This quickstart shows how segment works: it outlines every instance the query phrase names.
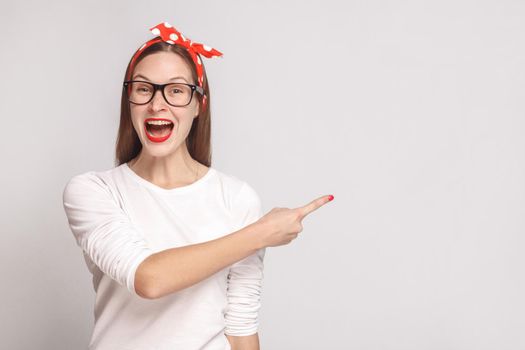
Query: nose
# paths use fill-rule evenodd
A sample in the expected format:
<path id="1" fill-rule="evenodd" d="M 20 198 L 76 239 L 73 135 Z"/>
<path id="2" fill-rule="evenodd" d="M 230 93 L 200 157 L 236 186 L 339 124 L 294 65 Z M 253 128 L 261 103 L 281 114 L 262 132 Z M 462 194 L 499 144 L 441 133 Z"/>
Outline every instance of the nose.
<path id="1" fill-rule="evenodd" d="M 166 108 L 166 102 L 162 94 L 162 91 L 160 90 L 156 90 L 154 94 L 152 99 L 150 102 L 151 108 L 156 111 L 161 109 Z"/>

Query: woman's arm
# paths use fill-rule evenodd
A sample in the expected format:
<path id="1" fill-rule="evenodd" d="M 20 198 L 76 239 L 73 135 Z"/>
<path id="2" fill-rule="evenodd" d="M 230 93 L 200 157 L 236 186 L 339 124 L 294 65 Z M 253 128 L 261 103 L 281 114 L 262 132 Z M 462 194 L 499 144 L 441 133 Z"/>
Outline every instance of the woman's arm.
<path id="1" fill-rule="evenodd" d="M 223 269 L 251 255 L 264 246 L 261 238 L 263 227 L 255 221 L 246 227 L 217 239 L 201 243 L 168 249 L 153 254 L 148 257 L 138 266 L 135 276 L 135 290 L 139 296 L 150 299 L 159 298 L 186 288 L 203 280 Z"/>
<path id="2" fill-rule="evenodd" d="M 231 346 L 231 350 L 260 350 L 260 346 L 259 342 L 258 333 L 247 336 L 234 336 L 226 335 L 227 338 Z"/>
<path id="3" fill-rule="evenodd" d="M 63 205 L 73 234 L 78 244 L 100 270 L 125 287 L 132 293 L 144 298 L 157 298 L 188 287 L 212 275 L 222 269 L 253 254 L 264 245 L 263 241 L 266 225 L 250 223 L 234 227 L 237 231 L 217 239 L 202 243 L 187 246 L 172 248 L 156 253 L 150 248 L 139 230 L 133 225 L 128 216 L 115 200 L 104 178 L 97 174 L 90 172 L 75 176 L 65 186 L 63 194 Z"/>

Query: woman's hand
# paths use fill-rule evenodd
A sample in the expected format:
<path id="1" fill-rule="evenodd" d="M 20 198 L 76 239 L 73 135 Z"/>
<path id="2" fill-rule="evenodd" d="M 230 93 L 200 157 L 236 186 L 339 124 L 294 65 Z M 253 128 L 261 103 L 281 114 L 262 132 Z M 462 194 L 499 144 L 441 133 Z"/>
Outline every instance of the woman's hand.
<path id="1" fill-rule="evenodd" d="M 326 195 L 316 199 L 304 206 L 292 209 L 286 208 L 274 208 L 254 223 L 263 227 L 264 237 L 262 237 L 263 243 L 265 247 L 274 247 L 290 243 L 303 229 L 301 221 L 309 214 L 333 199 L 333 195 Z"/>

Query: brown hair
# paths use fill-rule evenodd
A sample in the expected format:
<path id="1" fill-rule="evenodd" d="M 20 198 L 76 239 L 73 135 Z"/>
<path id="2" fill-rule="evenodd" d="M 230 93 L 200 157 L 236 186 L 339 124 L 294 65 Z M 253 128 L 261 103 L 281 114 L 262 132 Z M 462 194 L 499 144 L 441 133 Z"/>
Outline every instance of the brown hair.
<path id="1" fill-rule="evenodd" d="M 207 166 L 211 166 L 211 132 L 210 93 L 204 64 L 202 62 L 203 74 L 203 88 L 206 95 L 206 105 L 204 109 L 202 104 L 203 100 L 201 94 L 195 93 L 194 98 L 197 98 L 199 102 L 199 115 L 194 119 L 189 133 L 185 141 L 190 155 L 194 159 L 200 163 Z M 127 162 L 136 157 L 142 149 L 142 145 L 138 136 L 133 126 L 131 119 L 130 106 L 124 86 L 122 90 L 121 103 L 120 122 L 116 144 L 116 158 L 115 163 L 117 166 Z M 159 41 L 146 48 L 136 59 L 133 65 L 133 71 L 130 71 L 131 59 L 128 64 L 125 76 L 125 80 L 132 77 L 135 68 L 139 62 L 147 56 L 159 52 L 171 52 L 180 56 L 190 68 L 194 83 L 197 82 L 197 74 L 195 65 L 186 48 L 176 44 L 170 44 L 163 41 Z"/>

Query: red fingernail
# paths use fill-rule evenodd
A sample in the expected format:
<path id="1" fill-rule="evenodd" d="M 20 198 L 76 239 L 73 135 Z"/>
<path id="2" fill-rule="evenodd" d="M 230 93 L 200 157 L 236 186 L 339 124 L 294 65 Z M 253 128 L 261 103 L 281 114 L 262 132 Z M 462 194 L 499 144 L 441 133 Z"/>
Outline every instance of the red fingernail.
<path id="1" fill-rule="evenodd" d="M 329 195 L 328 199 L 330 200 L 328 201 L 332 201 L 334 198 L 334 196 L 333 195 Z"/>

